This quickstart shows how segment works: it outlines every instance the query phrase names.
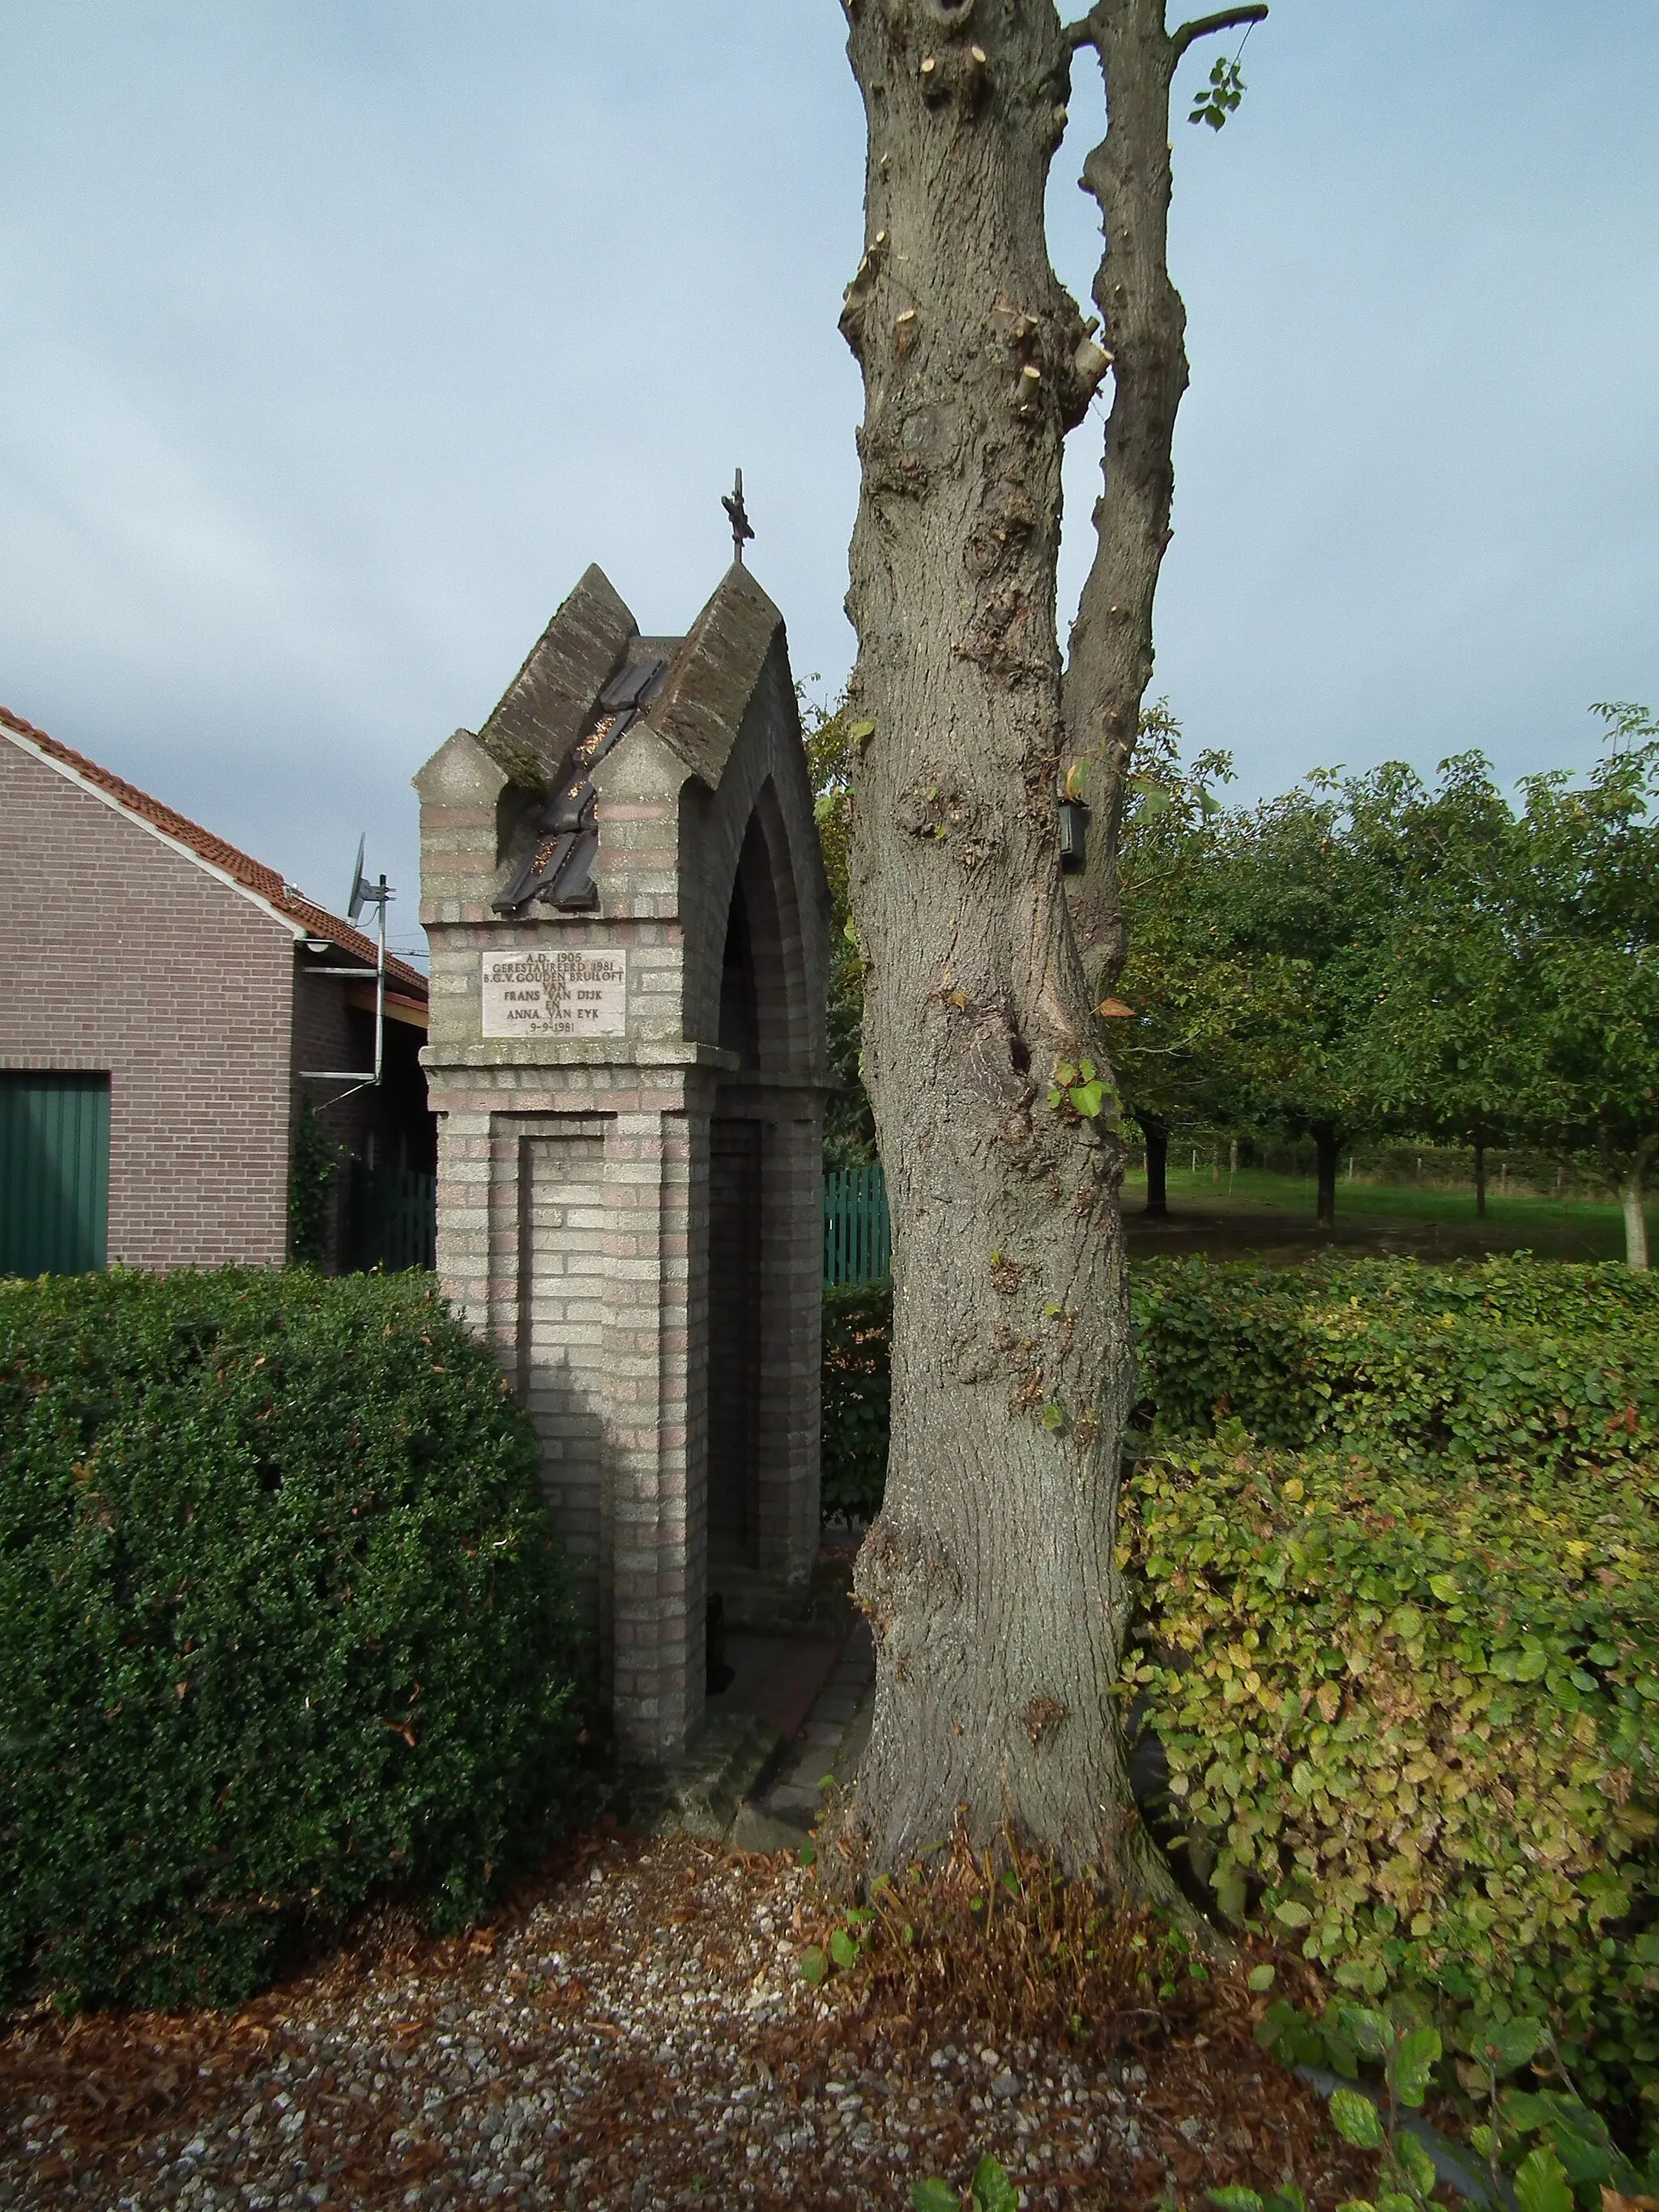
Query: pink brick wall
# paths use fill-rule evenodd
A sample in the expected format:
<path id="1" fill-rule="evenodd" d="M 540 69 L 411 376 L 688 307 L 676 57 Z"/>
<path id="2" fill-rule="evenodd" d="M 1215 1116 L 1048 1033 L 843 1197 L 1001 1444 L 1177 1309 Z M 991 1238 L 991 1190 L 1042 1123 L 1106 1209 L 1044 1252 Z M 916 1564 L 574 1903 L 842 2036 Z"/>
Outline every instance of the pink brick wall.
<path id="1" fill-rule="evenodd" d="M 226 1263 L 279 1264 L 286 1255 L 293 953 L 291 932 L 246 897 L 0 733 L 0 1068 L 107 1070 L 111 1077 L 110 1261 L 150 1268 Z"/>

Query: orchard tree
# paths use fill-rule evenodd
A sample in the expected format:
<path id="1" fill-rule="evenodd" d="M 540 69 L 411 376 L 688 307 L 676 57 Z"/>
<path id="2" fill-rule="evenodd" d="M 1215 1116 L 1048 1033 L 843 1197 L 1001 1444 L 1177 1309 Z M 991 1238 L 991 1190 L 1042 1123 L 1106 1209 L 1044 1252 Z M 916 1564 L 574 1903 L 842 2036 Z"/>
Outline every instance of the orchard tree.
<path id="1" fill-rule="evenodd" d="M 1522 986 L 1516 899 L 1520 879 L 1517 824 L 1482 755 L 1474 751 L 1441 763 L 1438 789 L 1430 792 L 1403 768 L 1394 772 L 1401 889 L 1391 928 L 1379 962 L 1376 990 L 1359 1052 L 1367 1086 L 1380 1109 L 1401 1127 L 1469 1143 L 1474 1152 L 1477 1215 L 1486 1212 L 1486 1154 L 1491 1143 L 1513 1135 L 1545 1109 L 1528 1005 Z"/>
<path id="2" fill-rule="evenodd" d="M 1319 770 L 1287 794 L 1227 816 L 1218 830 L 1215 857 L 1194 888 L 1218 957 L 1237 963 L 1252 980 L 1257 1031 L 1253 1053 L 1239 1067 L 1233 1109 L 1237 1119 L 1312 1137 L 1316 1146 L 1317 1220 L 1334 1228 L 1338 1158 L 1344 1141 L 1380 1118 L 1370 1066 L 1370 1019 L 1386 969 L 1386 945 L 1395 926 L 1405 863 L 1397 828 L 1402 794 L 1416 784 L 1409 770 L 1390 763 L 1362 779 Z"/>
<path id="3" fill-rule="evenodd" d="M 849 1816 L 879 1868 L 937 1844 L 961 1814 L 976 1840 L 992 1841 L 1008 1824 L 1071 1869 L 1112 1861 L 1133 1887 L 1168 1882 L 1136 1829 L 1115 1699 L 1127 1600 L 1114 1553 L 1120 1437 L 1134 1386 L 1119 1195 L 1125 1151 L 1097 988 L 1112 901 L 1096 896 L 1080 945 L 1061 882 L 1056 802 L 1063 757 L 1093 759 L 1105 845 L 1152 663 L 1152 595 L 1168 532 L 1174 415 L 1186 377 L 1180 304 L 1165 271 L 1170 98 L 1177 63 L 1198 37 L 1263 17 L 1256 4 L 1167 31 L 1160 0 L 1103 0 L 1068 29 L 1050 0 L 843 0 L 868 128 L 865 246 L 840 321 L 864 374 L 861 481 L 847 603 L 859 637 L 848 726 L 860 754 L 854 774 L 848 879 L 864 983 L 863 1061 L 894 1223 L 893 1424 L 885 1504 L 859 1556 L 855 1587 L 873 1622 L 879 1659 L 874 1726 Z M 1100 206 L 1106 252 L 1094 292 L 1105 328 L 1087 322 L 1052 270 L 1044 231 L 1044 189 L 1066 124 L 1074 57 L 1087 52 L 1103 69 L 1108 125 L 1084 179 Z M 1105 496 L 1065 696 L 1055 622 L 1062 444 L 1115 362 Z M 1237 88 L 1224 66 L 1200 108 L 1224 115 Z"/>
<path id="4" fill-rule="evenodd" d="M 1504 797 L 1478 752 L 1445 761 L 1433 793 L 1398 766 L 1377 772 L 1369 787 L 1394 818 L 1373 823 L 1373 842 L 1391 842 L 1399 879 L 1393 918 L 1372 961 L 1376 983 L 1362 1035 L 1348 1055 L 1362 1085 L 1404 1126 L 1468 1136 L 1476 1149 L 1478 1196 L 1483 1196 L 1485 1145 L 1498 1134 L 1521 1137 L 1600 1182 L 1622 1206 L 1629 1265 L 1648 1266 L 1644 1198 L 1659 1167 L 1659 828 L 1651 817 L 1659 787 L 1659 726 L 1641 706 L 1603 705 L 1613 744 L 1583 784 L 1560 771 L 1523 780 L 1518 812 Z"/>
<path id="5" fill-rule="evenodd" d="M 1517 840 L 1519 864 L 1510 881 L 1520 962 L 1516 998 L 1534 1070 L 1535 1135 L 1546 1146 L 1583 1164 L 1619 1200 L 1624 1215 L 1627 1264 L 1644 1272 L 1650 1265 L 1644 1199 L 1659 1168 L 1659 726 L 1645 707 L 1620 703 L 1597 708 L 1613 731 L 1613 749 L 1580 787 L 1560 771 L 1524 779 Z"/>
<path id="6" fill-rule="evenodd" d="M 1231 780 L 1232 764 L 1224 753 L 1204 753 L 1187 769 L 1180 760 L 1180 726 L 1162 703 L 1143 714 L 1122 809 L 1118 860 L 1119 895 L 1131 926 L 1119 997 L 1105 1002 L 1113 1011 L 1113 1069 L 1127 1112 L 1141 1129 L 1146 1159 L 1146 1213 L 1155 1218 L 1167 1214 L 1167 1159 L 1170 1128 L 1182 1121 L 1225 1121 L 1236 1118 L 1240 1094 L 1262 1087 L 1257 1054 L 1263 1029 L 1261 978 L 1222 950 L 1204 893 L 1221 857 L 1218 835 L 1224 811 L 1210 787 Z"/>

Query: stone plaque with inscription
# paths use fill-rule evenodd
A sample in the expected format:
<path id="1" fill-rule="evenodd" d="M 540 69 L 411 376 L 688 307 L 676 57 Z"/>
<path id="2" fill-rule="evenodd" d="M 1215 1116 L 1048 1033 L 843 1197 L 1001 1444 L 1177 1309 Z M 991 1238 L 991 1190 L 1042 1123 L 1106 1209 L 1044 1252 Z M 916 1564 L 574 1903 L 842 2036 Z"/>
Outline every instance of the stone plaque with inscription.
<path id="1" fill-rule="evenodd" d="M 483 1034 L 485 1038 L 621 1036 L 626 1034 L 627 951 L 562 948 L 548 951 L 486 952 L 482 956 Z"/>

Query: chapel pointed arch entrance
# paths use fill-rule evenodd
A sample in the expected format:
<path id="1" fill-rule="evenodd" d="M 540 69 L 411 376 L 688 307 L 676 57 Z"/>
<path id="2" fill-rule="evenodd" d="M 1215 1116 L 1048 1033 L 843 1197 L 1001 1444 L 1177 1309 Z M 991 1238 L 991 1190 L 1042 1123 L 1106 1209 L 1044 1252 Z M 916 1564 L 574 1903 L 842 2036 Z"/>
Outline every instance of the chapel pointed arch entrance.
<path id="1" fill-rule="evenodd" d="M 710 1586 L 775 1570 L 793 1547 L 783 1486 L 767 1475 L 786 1455 L 777 1432 L 793 1393 L 779 1393 L 774 1379 L 793 1352 L 789 1306 L 799 1227 L 792 1211 L 795 1178 L 787 1141 L 781 1142 L 776 1085 L 794 1063 L 804 1009 L 795 883 L 775 789 L 769 779 L 757 794 L 738 848 L 722 931 L 719 1047 L 733 1059 L 719 1085 L 709 1132 L 708 1557 Z"/>

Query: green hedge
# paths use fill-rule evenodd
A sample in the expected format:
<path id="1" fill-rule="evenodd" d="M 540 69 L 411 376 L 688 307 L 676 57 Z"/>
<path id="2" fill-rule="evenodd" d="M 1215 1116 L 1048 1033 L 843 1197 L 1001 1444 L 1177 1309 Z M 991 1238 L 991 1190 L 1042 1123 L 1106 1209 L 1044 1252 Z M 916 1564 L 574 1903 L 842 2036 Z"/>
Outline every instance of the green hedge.
<path id="1" fill-rule="evenodd" d="M 533 1441 L 490 1358 L 448 1315 L 425 1279 L 228 1272 L 155 1278 L 125 1273 L 0 1287 L 0 1994 L 166 2006 L 238 2001 L 370 1899 L 395 1893 L 437 1927 L 460 1925 L 545 1837 L 569 1778 L 575 1657 L 565 1580 L 538 1491 Z"/>
<path id="2" fill-rule="evenodd" d="M 884 1484 L 889 1432 L 891 1284 L 889 1280 L 824 1290 L 822 1382 L 822 1495 L 823 1509 L 869 1521 L 879 1510 Z"/>
<path id="3" fill-rule="evenodd" d="M 1325 1442 L 1433 1457 L 1455 1468 L 1521 1464 L 1547 1472 L 1645 1459 L 1659 1448 L 1659 1274 L 1635 1275 L 1622 1266 L 1570 1266 L 1521 1256 L 1441 1268 L 1397 1260 L 1327 1261 L 1285 1269 L 1200 1258 L 1151 1260 L 1132 1268 L 1143 1420 L 1162 1437 L 1211 1434 L 1218 1421 L 1236 1419 L 1264 1444 L 1295 1449 Z M 890 1284 L 824 1292 L 823 1460 L 825 1505 L 868 1516 L 879 1508 L 886 1454 Z"/>
<path id="4" fill-rule="evenodd" d="M 1119 1559 L 1139 1583 L 1143 1638 L 1125 1672 L 1168 1756 L 1172 1797 L 1225 1911 L 1259 1913 L 1348 1990 L 1433 1990 L 1464 2049 L 1474 2021 L 1517 2014 L 1550 2020 L 1582 2087 L 1595 2100 L 1634 2104 L 1659 2075 L 1659 1464 L 1564 1476 L 1453 1474 L 1437 1464 L 1407 1468 L 1346 1453 L 1266 1455 L 1237 1435 L 1142 1463 L 1125 1489 Z"/>
<path id="5" fill-rule="evenodd" d="M 1132 1270 L 1144 1407 L 1158 1443 L 1125 1486 L 1119 1547 L 1140 1615 L 1124 1685 L 1166 1751 L 1175 1811 L 1225 1912 L 1257 1914 L 1356 1996 L 1413 1991 L 1435 2007 L 1449 2044 L 1467 2051 L 1477 2024 L 1516 2014 L 1549 2021 L 1584 2091 L 1653 2127 L 1659 2043 L 1659 1277 L 1518 1258 L 1443 1268 L 1381 1259 L 1272 1270 L 1249 1263 L 1158 1259 Z M 885 1446 L 887 1312 L 838 1292 L 826 1303 L 825 1470 L 862 1512 L 878 1506 Z"/>
<path id="6" fill-rule="evenodd" d="M 1265 1444 L 1294 1449 L 1333 1440 L 1382 1454 L 1431 1455 L 1450 1468 L 1516 1464 L 1547 1472 L 1650 1457 L 1659 1443 L 1659 1275 L 1634 1275 L 1620 1266 L 1566 1266 L 1520 1256 L 1443 1268 L 1388 1259 L 1322 1263 L 1282 1269 L 1199 1259 L 1149 1261 L 1132 1271 L 1144 1413 L 1164 1435 L 1201 1434 L 1231 1416 Z"/>

